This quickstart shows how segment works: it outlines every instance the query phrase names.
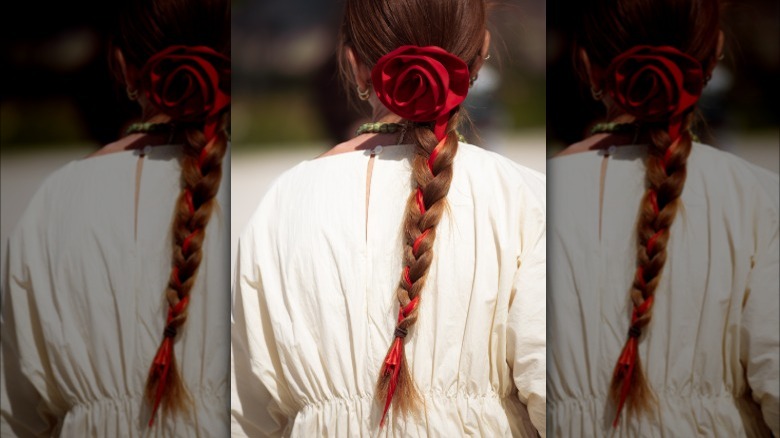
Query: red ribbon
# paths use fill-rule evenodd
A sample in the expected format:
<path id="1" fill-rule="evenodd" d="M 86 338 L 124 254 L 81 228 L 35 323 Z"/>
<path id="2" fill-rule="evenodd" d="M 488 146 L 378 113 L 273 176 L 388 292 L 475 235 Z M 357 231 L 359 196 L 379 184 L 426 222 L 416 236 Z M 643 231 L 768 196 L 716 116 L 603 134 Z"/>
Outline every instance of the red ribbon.
<path id="1" fill-rule="evenodd" d="M 198 167 L 202 169 L 202 168 L 210 150 L 213 145 L 215 141 L 216 129 L 216 123 L 210 123 L 212 124 L 207 124 L 204 130 L 204 134 L 208 141 L 201 151 L 199 155 L 198 162 Z"/>
<path id="2" fill-rule="evenodd" d="M 437 46 L 422 47 L 405 44 L 380 58 L 372 70 L 372 83 L 379 100 L 395 114 L 414 122 L 434 122 L 434 133 L 439 140 L 446 138 L 446 130 L 452 111 L 460 105 L 468 93 L 470 76 L 469 69 L 465 62 L 456 56 Z"/>
<path id="3" fill-rule="evenodd" d="M 441 149 L 444 145 L 446 139 L 442 138 L 440 138 L 440 140 L 436 147 L 434 148 L 429 157 L 427 161 L 427 164 L 429 169 L 431 173 L 435 176 L 433 169 L 433 167 L 435 160 Z"/>
<path id="4" fill-rule="evenodd" d="M 417 254 L 420 245 L 424 239 L 428 234 L 430 230 L 431 229 L 427 229 L 421 233 L 415 240 L 413 244 L 413 254 L 416 258 Z"/>
<path id="5" fill-rule="evenodd" d="M 655 245 L 656 240 L 658 239 L 663 232 L 663 230 L 659 230 L 650 237 L 646 245 L 646 252 L 649 254 L 653 249 Z"/>
<path id="6" fill-rule="evenodd" d="M 631 380 L 635 367 L 638 354 L 637 346 L 638 338 L 634 336 L 629 336 L 620 356 L 614 372 L 617 379 L 622 376 L 620 396 L 615 418 L 613 422 L 613 427 L 616 427 L 631 385 Z M 631 326 L 642 316 L 649 310 L 653 302 L 653 296 L 649 296 L 640 306 L 634 308 L 632 313 Z M 637 273 L 639 275 L 641 271 L 639 269 Z"/>
<path id="7" fill-rule="evenodd" d="M 680 137 L 680 127 L 679 122 L 677 126 L 673 131 L 673 126 L 670 126 L 670 137 L 674 140 L 670 145 L 665 152 L 662 161 L 665 172 L 668 165 L 672 155 L 674 151 L 677 147 L 679 143 Z"/>
<path id="8" fill-rule="evenodd" d="M 150 420 L 148 426 L 152 426 L 159 406 L 163 396 L 163 392 L 167 385 L 167 380 L 170 371 L 172 350 L 172 338 L 166 336 L 161 344 L 153 361 L 150 373 L 154 375 L 158 375 L 157 388 L 155 396 L 155 400 Z"/>
<path id="9" fill-rule="evenodd" d="M 188 209 L 190 214 L 193 214 L 195 211 L 192 192 L 188 189 L 185 189 L 184 193 L 185 195 L 185 201 L 187 204 Z"/>
<path id="10" fill-rule="evenodd" d="M 421 214 L 425 214 L 426 210 L 424 202 L 424 198 L 421 187 L 417 189 L 416 197 L 416 201 Z"/>
<path id="11" fill-rule="evenodd" d="M 606 84 L 613 101 L 628 114 L 634 115 L 638 120 L 655 121 L 669 120 L 669 133 L 673 140 L 679 137 L 683 114 L 697 103 L 703 88 L 703 75 L 702 67 L 698 60 L 672 46 L 658 46 L 638 45 L 617 56 L 611 61 L 606 73 Z"/>
<path id="12" fill-rule="evenodd" d="M 200 230 L 195 230 L 186 237 L 183 242 L 182 247 L 182 252 L 186 254 L 188 251 L 191 240 L 199 231 Z"/>
<path id="13" fill-rule="evenodd" d="M 230 59 L 211 48 L 206 46 L 191 46 L 175 45 L 158 52 L 147 60 L 140 74 L 148 101 L 176 121 L 192 122 L 203 121 L 215 124 L 219 114 L 230 105 Z M 214 135 L 206 135 L 210 138 Z"/>
<path id="14" fill-rule="evenodd" d="M 656 213 L 656 215 L 660 212 L 657 200 L 657 195 L 656 191 L 651 189 L 649 195 L 649 200 L 653 209 L 655 215 Z"/>
<path id="15" fill-rule="evenodd" d="M 391 374 L 387 397 L 380 423 L 380 427 L 384 426 L 385 419 L 391 403 L 393 395 L 396 389 L 398 376 L 400 372 L 401 356 L 403 349 L 402 338 L 396 337 L 393 342 L 392 346 L 385 360 L 383 370 L 384 374 Z"/>
<path id="16" fill-rule="evenodd" d="M 403 274 L 405 282 L 406 281 L 408 289 L 410 289 L 412 288 L 412 284 L 409 273 L 410 267 L 408 266 L 407 265 L 404 269 Z"/>
<path id="17" fill-rule="evenodd" d="M 637 339 L 634 337 L 629 337 L 620 356 L 615 373 L 624 375 L 620 393 L 620 399 L 615 418 L 613 423 L 613 427 L 616 427 L 626 398 L 630 387 L 630 381 L 635 367 L 636 355 L 636 347 Z"/>
<path id="18" fill-rule="evenodd" d="M 157 382 L 157 389 L 151 417 L 149 423 L 149 427 L 153 426 L 154 419 L 162 399 L 164 390 L 167 386 L 167 381 L 170 374 L 170 368 L 172 363 L 173 347 L 173 337 L 165 336 L 160 346 L 154 359 L 150 370 L 150 374 L 159 376 Z M 189 296 L 185 296 L 174 307 L 169 307 L 166 322 L 166 328 L 186 307 L 189 300 Z"/>
<path id="19" fill-rule="evenodd" d="M 380 423 L 380 427 L 384 427 L 384 422 L 392 400 L 397 384 L 404 352 L 403 343 L 403 337 L 396 336 L 388 354 L 385 359 L 382 372 L 386 375 L 391 374 L 386 401 Z M 398 323 L 402 322 L 404 318 L 408 316 L 416 307 L 419 300 L 419 295 L 411 300 L 406 306 L 399 308 Z"/>

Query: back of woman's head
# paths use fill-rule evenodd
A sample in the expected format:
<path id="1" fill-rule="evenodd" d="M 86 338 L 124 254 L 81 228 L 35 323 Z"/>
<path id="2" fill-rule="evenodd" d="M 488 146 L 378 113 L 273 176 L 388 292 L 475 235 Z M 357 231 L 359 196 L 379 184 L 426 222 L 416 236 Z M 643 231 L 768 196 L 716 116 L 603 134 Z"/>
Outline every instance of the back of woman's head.
<path id="1" fill-rule="evenodd" d="M 720 6 L 718 0 L 592 0 L 581 3 L 581 20 L 575 32 L 575 59 L 588 74 L 595 97 L 603 95 L 612 117 L 625 114 L 632 117 L 636 138 L 647 138 L 646 189 L 640 203 L 637 224 L 637 255 L 636 270 L 630 289 L 632 308 L 625 344 L 614 368 L 609 393 L 615 408 L 614 426 L 618 423 L 622 407 L 626 404 L 630 414 L 653 409 L 655 400 L 640 363 L 638 349 L 639 340 L 649 332 L 654 300 L 666 261 L 671 226 L 677 213 L 686 177 L 687 162 L 692 146 L 691 125 L 697 101 L 718 59 L 722 41 L 719 22 Z M 663 290 L 664 293 L 682 293 L 686 291 Z"/>
<path id="2" fill-rule="evenodd" d="M 346 45 L 353 49 L 358 60 L 371 68 L 383 56 L 404 45 L 429 46 L 437 46 L 459 57 L 471 68 L 475 65 L 483 45 L 486 28 L 486 5 L 484 0 L 347 0 L 341 31 L 341 53 Z M 344 64 L 346 60 L 342 57 L 342 68 L 349 72 L 349 66 Z"/>
<path id="3" fill-rule="evenodd" d="M 123 4 L 113 45 L 120 52 L 127 68 L 133 68 L 136 73 L 128 87 L 128 97 L 135 93 L 143 97 L 146 115 L 166 115 L 170 121 L 161 126 L 169 131 L 170 137 L 183 143 L 181 163 L 181 190 L 173 210 L 171 271 L 168 283 L 159 285 L 165 290 L 167 310 L 158 317 L 166 323 L 160 333 L 162 340 L 150 367 L 145 390 L 146 398 L 152 408 L 150 427 L 160 405 L 166 410 L 186 411 L 190 399 L 175 360 L 174 343 L 184 328 L 190 296 L 202 260 L 206 230 L 222 178 L 222 161 L 227 149 L 227 128 L 230 97 L 230 3 L 226 0 L 128 0 Z M 130 83 L 131 77 L 119 76 Z"/>
<path id="4" fill-rule="evenodd" d="M 122 51 L 124 58 L 128 64 L 140 68 L 155 54 L 171 46 L 177 45 L 194 46 L 207 46 L 224 55 L 230 55 L 230 3 L 226 0 L 123 0 L 118 19 L 113 44 L 117 48 Z"/>
<path id="5" fill-rule="evenodd" d="M 660 46 L 672 46 L 698 60 L 705 69 L 714 65 L 717 57 L 716 51 L 720 27 L 719 16 L 720 8 L 718 0 L 589 0 L 581 3 L 582 17 L 575 31 L 575 44 L 585 50 L 592 64 L 605 69 L 615 57 L 633 47 L 641 45 Z"/>
<path id="6" fill-rule="evenodd" d="M 351 76 L 352 68 L 346 52 L 351 49 L 355 61 L 372 70 L 370 86 L 383 104 L 405 120 L 401 138 L 411 140 L 415 146 L 415 156 L 412 162 L 413 189 L 406 202 L 403 228 L 405 235 L 402 252 L 403 264 L 396 292 L 399 308 L 393 340 L 379 372 L 375 396 L 378 403 L 383 406 L 382 425 L 390 406 L 404 414 L 417 412 L 419 397 L 405 359 L 403 341 L 417 320 L 419 306 L 428 272 L 432 262 L 436 228 L 445 210 L 446 198 L 453 176 L 453 162 L 458 146 L 457 127 L 463 112 L 460 105 L 468 90 L 470 78 L 474 78 L 481 64 L 486 40 L 486 5 L 484 0 L 346 0 L 339 54 L 342 73 L 352 85 L 357 85 L 357 78 Z"/>

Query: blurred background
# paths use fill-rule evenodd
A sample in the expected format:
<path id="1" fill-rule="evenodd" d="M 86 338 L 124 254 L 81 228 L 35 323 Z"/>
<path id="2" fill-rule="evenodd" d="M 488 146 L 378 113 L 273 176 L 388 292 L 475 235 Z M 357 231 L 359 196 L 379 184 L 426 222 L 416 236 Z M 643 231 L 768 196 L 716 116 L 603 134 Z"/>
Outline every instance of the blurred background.
<path id="1" fill-rule="evenodd" d="M 698 107 L 705 121 L 695 129 L 702 142 L 733 153 L 747 160 L 776 172 L 780 166 L 780 29 L 780 3 L 776 0 L 749 0 L 736 2 L 723 2 L 721 18 L 725 41 L 725 59 L 720 61 L 704 91 Z M 552 156 L 568 145 L 587 137 L 591 126 L 602 121 L 605 114 L 604 106 L 592 99 L 589 86 L 585 86 L 572 65 L 571 29 L 573 21 L 579 16 L 571 3 L 560 0 L 548 0 L 547 38 L 548 84 L 547 104 L 549 109 L 547 120 L 547 155 Z"/>

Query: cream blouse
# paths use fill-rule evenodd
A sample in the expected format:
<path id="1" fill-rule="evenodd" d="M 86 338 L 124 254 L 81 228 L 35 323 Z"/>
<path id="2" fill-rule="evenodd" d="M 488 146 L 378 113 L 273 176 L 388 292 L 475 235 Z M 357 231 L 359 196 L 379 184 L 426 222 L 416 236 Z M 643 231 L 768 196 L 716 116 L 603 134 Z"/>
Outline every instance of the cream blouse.
<path id="1" fill-rule="evenodd" d="M 162 337 L 167 308 L 163 294 L 170 275 L 173 208 L 180 191 L 180 146 L 154 146 L 141 164 L 136 224 L 135 201 L 139 154 L 130 150 L 72 162 L 50 176 L 35 195 L 9 241 L 8 272 L 3 284 L 2 319 L 2 436 L 118 437 L 122 436 L 185 437 L 219 437 L 228 435 L 229 294 L 229 168 L 225 166 L 215 209 L 206 231 L 203 260 L 191 296 L 189 316 L 175 344 L 176 359 L 193 401 L 190 416 L 158 416 L 152 428 L 147 427 L 150 411 L 142 398 L 147 374 Z"/>
<path id="2" fill-rule="evenodd" d="M 688 161 L 687 176 L 681 198 L 682 204 L 672 225 L 665 266 L 655 296 L 652 319 L 638 345 L 640 360 L 659 403 L 652 414 L 630 418 L 624 408 L 618 427 L 613 429 L 614 408 L 606 400 L 610 379 L 627 334 L 631 312 L 629 293 L 636 262 L 636 219 L 644 188 L 646 146 L 621 146 L 605 162 L 601 152 L 591 151 L 551 159 L 548 168 L 551 181 L 550 287 L 548 293 L 550 347 L 548 351 L 548 415 L 551 436 L 754 437 L 780 433 L 778 412 L 780 336 L 779 317 L 778 176 L 709 146 L 694 144 Z M 598 212 L 601 165 L 606 164 L 602 210 Z"/>
<path id="3" fill-rule="evenodd" d="M 396 416 L 390 411 L 385 428 L 378 428 L 383 406 L 373 400 L 375 382 L 392 337 L 398 306 L 394 291 L 401 275 L 402 221 L 406 200 L 412 190 L 410 160 L 414 154 L 411 145 L 385 147 L 375 160 L 366 207 L 366 180 L 369 152 L 355 151 L 304 162 L 283 174 L 268 192 L 241 237 L 234 291 L 232 339 L 232 436 L 526 436 L 545 435 L 545 176 L 520 166 L 496 154 L 462 143 L 455 157 L 453 181 L 447 198 L 449 209 L 438 226 L 434 250 L 435 256 L 420 303 L 419 318 L 406 340 L 406 354 L 425 407 L 417 418 Z"/>

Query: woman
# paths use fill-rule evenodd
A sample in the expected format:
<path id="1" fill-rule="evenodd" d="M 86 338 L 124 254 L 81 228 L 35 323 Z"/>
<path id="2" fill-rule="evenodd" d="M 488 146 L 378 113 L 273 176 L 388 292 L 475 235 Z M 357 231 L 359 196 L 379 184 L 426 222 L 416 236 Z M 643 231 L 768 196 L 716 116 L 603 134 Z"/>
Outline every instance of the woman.
<path id="1" fill-rule="evenodd" d="M 347 0 L 339 50 L 343 69 L 359 98 L 372 104 L 374 123 L 362 127 L 358 136 L 284 173 L 269 190 L 240 240 L 233 309 L 232 344 L 232 430 L 234 436 L 446 436 L 534 436 L 545 431 L 545 204 L 544 177 L 497 155 L 458 141 L 457 125 L 466 115 L 460 106 L 489 52 L 485 4 L 482 0 L 427 2 L 404 0 Z"/>
<path id="2" fill-rule="evenodd" d="M 716 0 L 658 1 L 649 2 L 593 0 L 584 5 L 579 28 L 576 33 L 577 56 L 595 98 L 605 103 L 610 123 L 597 125 L 592 136 L 570 147 L 548 164 L 553 187 L 550 307 L 549 417 L 553 436 L 767 436 L 779 433 L 778 417 L 778 176 L 696 141 L 691 129 L 698 99 L 723 51 L 724 39 L 719 27 L 719 5 Z"/>
<path id="3" fill-rule="evenodd" d="M 112 55 L 129 98 L 140 104 L 144 122 L 131 126 L 131 133 L 84 159 L 70 163 L 49 177 L 34 197 L 9 243 L 9 271 L 4 283 L 2 310 L 2 436 L 227 436 L 229 303 L 224 291 L 228 280 L 228 195 L 223 168 L 227 147 L 226 125 L 229 100 L 229 3 L 223 0 L 188 2 L 180 0 L 128 1 L 120 17 Z"/>

